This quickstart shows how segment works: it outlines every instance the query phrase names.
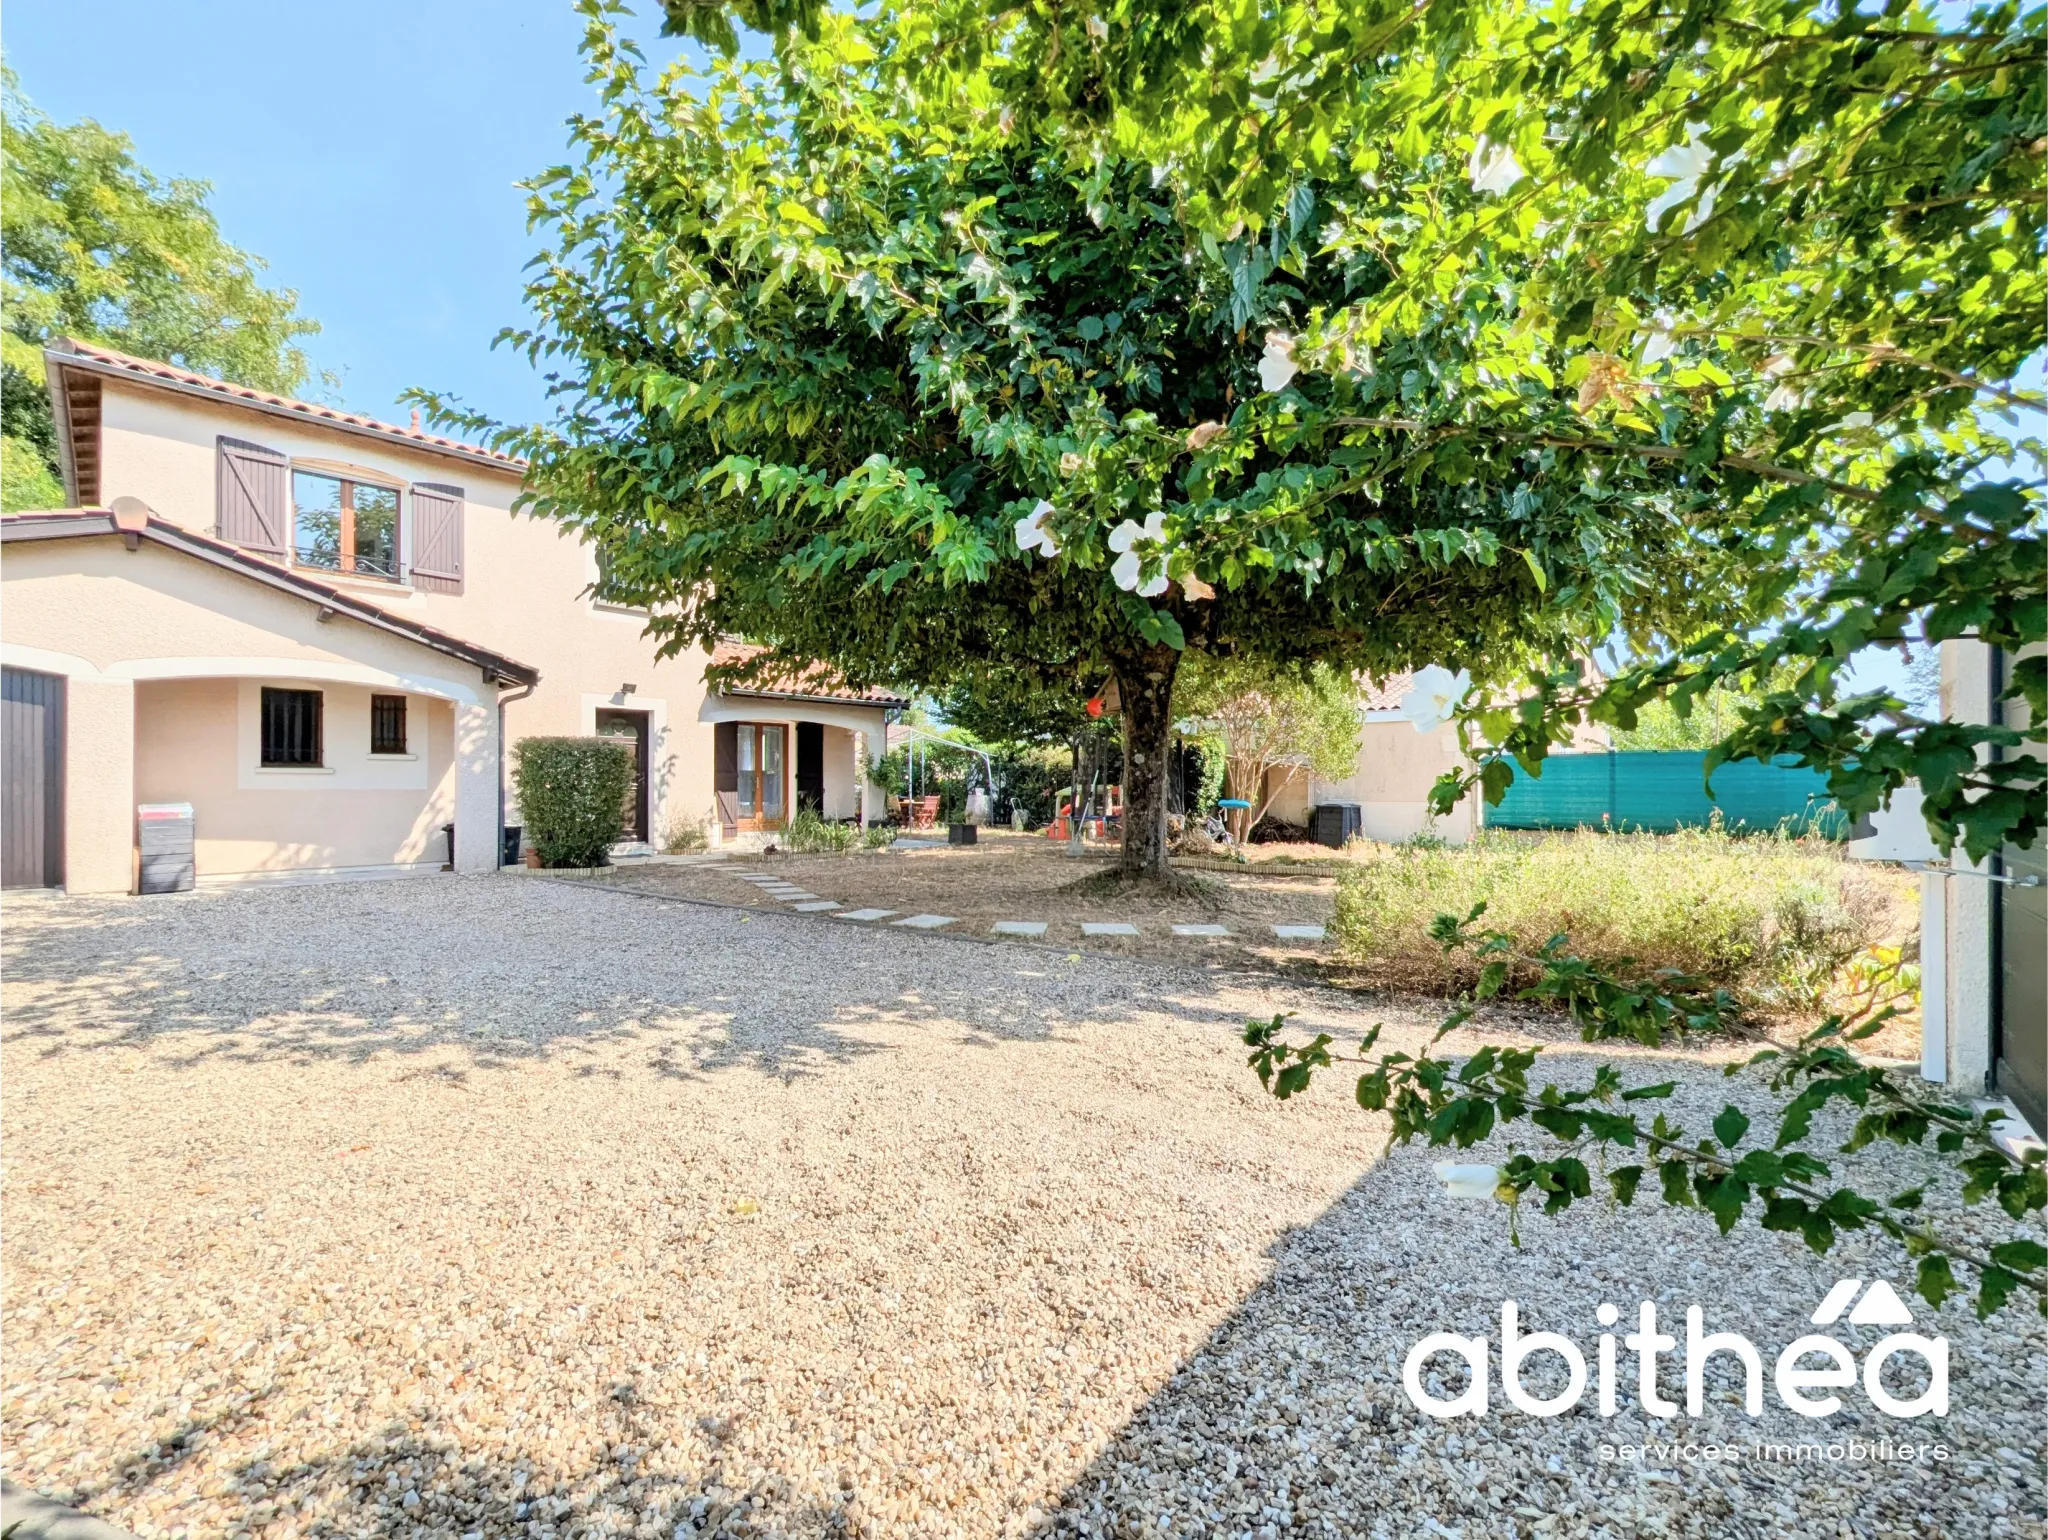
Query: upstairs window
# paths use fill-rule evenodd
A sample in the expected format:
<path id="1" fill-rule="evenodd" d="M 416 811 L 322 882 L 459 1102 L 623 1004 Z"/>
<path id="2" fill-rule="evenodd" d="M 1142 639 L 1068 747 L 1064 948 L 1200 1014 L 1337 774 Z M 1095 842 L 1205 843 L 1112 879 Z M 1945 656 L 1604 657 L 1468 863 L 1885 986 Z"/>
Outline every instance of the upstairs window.
<path id="1" fill-rule="evenodd" d="M 372 694 L 371 699 L 371 754 L 400 754 L 407 753 L 406 712 L 406 697 L 402 695 Z"/>
<path id="2" fill-rule="evenodd" d="M 301 566 L 392 581 L 399 577 L 399 493 L 398 489 L 295 468 L 292 474 L 295 560 Z"/>
<path id="3" fill-rule="evenodd" d="M 266 767 L 295 768 L 317 768 L 323 766 L 323 696 L 321 691 L 264 687 L 261 692 L 261 764 Z"/>

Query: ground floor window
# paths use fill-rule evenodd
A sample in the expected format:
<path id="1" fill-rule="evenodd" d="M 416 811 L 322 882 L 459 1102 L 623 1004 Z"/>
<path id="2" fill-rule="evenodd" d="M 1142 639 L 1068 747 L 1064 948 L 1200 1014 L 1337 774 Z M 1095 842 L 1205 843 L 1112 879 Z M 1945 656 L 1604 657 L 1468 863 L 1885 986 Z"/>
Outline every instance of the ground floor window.
<path id="1" fill-rule="evenodd" d="M 323 696 L 321 691 L 264 687 L 261 693 L 261 765 L 268 767 L 320 767 L 323 763 Z"/>
<path id="2" fill-rule="evenodd" d="M 371 699 L 371 753 L 376 754 L 403 754 L 407 752 L 407 699 L 402 695 L 372 694 Z"/>

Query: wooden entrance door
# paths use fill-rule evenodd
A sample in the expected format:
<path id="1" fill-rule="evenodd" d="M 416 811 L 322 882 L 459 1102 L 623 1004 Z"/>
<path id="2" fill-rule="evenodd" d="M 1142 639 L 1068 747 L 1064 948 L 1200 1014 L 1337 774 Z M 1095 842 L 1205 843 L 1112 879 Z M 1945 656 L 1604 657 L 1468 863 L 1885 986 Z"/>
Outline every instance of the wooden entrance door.
<path id="1" fill-rule="evenodd" d="M 644 842 L 650 839 L 649 822 L 649 717 L 647 712 L 616 710 L 601 710 L 596 715 L 595 727 L 598 736 L 616 740 L 630 748 L 634 757 L 634 777 L 626 798 L 624 831 L 627 838 Z"/>
<path id="2" fill-rule="evenodd" d="M 780 724 L 737 724 L 736 745 L 738 828 L 767 831 L 782 828 L 786 821 L 786 728 Z"/>
<path id="3" fill-rule="evenodd" d="M 4 699 L 4 718 L 0 718 L 0 759 L 5 761 L 0 783 L 0 885 L 7 887 L 55 887 L 63 884 L 64 680 L 58 676 L 6 667 L 0 697 Z"/>

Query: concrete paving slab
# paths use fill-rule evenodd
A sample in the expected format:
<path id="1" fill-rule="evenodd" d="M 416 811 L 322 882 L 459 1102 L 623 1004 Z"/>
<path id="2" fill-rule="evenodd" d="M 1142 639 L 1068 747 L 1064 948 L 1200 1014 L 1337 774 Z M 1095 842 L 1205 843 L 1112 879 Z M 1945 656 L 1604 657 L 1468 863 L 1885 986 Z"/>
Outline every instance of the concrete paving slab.
<path id="1" fill-rule="evenodd" d="M 857 910 L 845 911 L 835 917 L 854 921 L 869 922 L 887 918 L 898 912 L 881 908 L 863 908 Z"/>
<path id="2" fill-rule="evenodd" d="M 1081 928 L 1084 936 L 1136 936 L 1140 934 L 1137 926 L 1126 922 L 1083 922 Z"/>
<path id="3" fill-rule="evenodd" d="M 1319 941 L 1325 938 L 1326 928 L 1319 924 L 1275 924 L 1271 927 L 1275 936 L 1281 939 Z"/>
<path id="4" fill-rule="evenodd" d="M 1228 927 L 1218 924 L 1173 924 L 1172 929 L 1174 935 L 1185 937 L 1225 937 L 1231 934 Z"/>
<path id="5" fill-rule="evenodd" d="M 842 907 L 838 902 L 827 899 L 814 899 L 807 902 L 799 902 L 792 906 L 795 912 L 810 913 L 818 913 L 838 910 Z"/>
<path id="6" fill-rule="evenodd" d="M 956 923 L 956 918 L 932 914 L 917 914 L 891 922 L 894 926 L 929 930 L 939 928 Z"/>
<path id="7" fill-rule="evenodd" d="M 1034 937 L 1043 936 L 1047 929 L 1047 922 L 1006 920 L 995 922 L 992 928 L 993 934 Z"/>

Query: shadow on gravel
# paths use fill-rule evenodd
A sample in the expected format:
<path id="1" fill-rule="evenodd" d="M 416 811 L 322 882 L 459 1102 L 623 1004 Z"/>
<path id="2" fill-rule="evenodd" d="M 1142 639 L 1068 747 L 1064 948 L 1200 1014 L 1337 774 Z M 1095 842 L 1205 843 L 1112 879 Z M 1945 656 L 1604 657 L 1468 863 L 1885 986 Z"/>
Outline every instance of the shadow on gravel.
<path id="1" fill-rule="evenodd" d="M 168 1063 L 344 1060 L 457 1049 L 475 1069 L 603 1046 L 646 1047 L 653 1072 L 681 1079 L 741 1066 L 792 1077 L 889 1049 L 879 1038 L 907 1027 L 944 1031 L 965 1042 L 1049 1041 L 1069 1024 L 1121 1015 L 1159 996 L 1157 967 L 1013 946 L 987 946 L 798 917 L 667 903 L 553 882 L 433 879 L 191 894 L 149 899 L 9 901 L 6 918 L 7 1038 L 51 1057 L 147 1044 Z M 1174 991 L 1175 1015 L 1238 1027 L 1238 1012 L 1208 1008 L 1195 990 Z"/>
<path id="2" fill-rule="evenodd" d="M 1690 1540 L 1772 1540 L 1788 1534 L 1985 1534 L 1988 1512 L 1946 1506 L 1960 1490 L 1954 1464 L 1862 1465 L 1760 1458 L 1758 1448 L 1916 1442 L 1960 1461 L 1986 1457 L 1998 1422 L 2033 1424 L 2033 1404 L 2013 1396 L 2028 1356 L 1998 1323 L 1981 1324 L 1955 1306 L 1906 1330 L 1946 1333 L 1953 1347 L 1954 1412 L 1908 1423 L 1881 1415 L 1856 1391 L 1827 1418 L 1795 1417 L 1767 1392 L 1761 1419 L 1742 1414 L 1743 1372 L 1730 1353 L 1707 1361 L 1703 1414 L 1662 1420 L 1643 1411 L 1631 1353 L 1619 1348 L 1618 1415 L 1599 1416 L 1597 1385 L 1558 1417 L 1534 1419 L 1507 1404 L 1499 1381 L 1502 1301 L 1519 1301 L 1522 1331 L 1561 1331 L 1597 1365 L 1597 1305 L 1615 1303 L 1629 1332 L 1642 1299 L 1659 1302 L 1660 1328 L 1680 1343 L 1659 1362 L 1661 1393 L 1683 1406 L 1685 1305 L 1699 1303 L 1709 1331 L 1743 1332 L 1773 1361 L 1778 1347 L 1816 1329 L 1807 1316 L 1838 1277 L 1904 1279 L 1906 1264 L 1885 1240 L 1845 1234 L 1829 1258 L 1815 1258 L 1796 1239 L 1747 1226 L 1721 1238 L 1703 1214 L 1644 1203 L 1631 1212 L 1581 1205 L 1556 1218 L 1525 1214 L 1516 1244 L 1497 1205 L 1447 1201 L 1431 1164 L 1448 1153 L 1413 1147 L 1391 1151 L 1313 1222 L 1289 1232 L 1269 1250 L 1274 1269 L 1118 1430 L 1048 1517 L 1048 1534 L 1102 1537 L 1135 1535 L 1412 1537 L 1686 1537 Z M 1402 1385 L 1408 1349 L 1436 1331 L 1488 1338 L 1490 1408 L 1486 1416 L 1433 1420 L 1412 1405 Z M 1539 1400 L 1567 1389 L 1563 1359 L 1545 1350 L 1526 1359 L 1520 1383 Z M 1685 1083 L 1670 1107 L 1698 1123 L 1724 1098 L 1715 1075 Z M 1729 1462 L 1650 1455 L 1647 1446 L 1676 1439 L 1743 1451 Z M 1464 1367 L 1447 1355 L 1424 1369 L 1433 1393 L 1452 1397 L 1467 1386 Z M 1830 1327 L 1860 1359 L 1892 1326 Z M 1885 1382 L 1901 1398 L 1921 1394 L 1927 1379 L 1911 1364 Z M 1602 1457 L 1602 1444 L 1646 1449 L 1635 1463 Z M 1582 1077 L 1596 1055 L 1573 1067 L 1551 1055 L 1551 1074 Z M 1500 1138 L 1456 1159 L 1501 1159 Z"/>
<path id="3" fill-rule="evenodd" d="M 738 1472 L 758 1462 L 724 1454 L 719 1424 L 706 1418 L 699 1427 L 711 1449 L 703 1464 L 681 1472 L 649 1458 L 667 1436 L 615 1393 L 602 1401 L 607 1459 L 582 1469 L 561 1469 L 544 1457 L 495 1461 L 465 1453 L 457 1439 L 394 1420 L 386 1431 L 315 1461 L 244 1460 L 212 1489 L 213 1500 L 227 1510 L 217 1533 L 247 1533 L 283 1523 L 307 1537 L 461 1535 L 488 1537 L 630 1535 L 652 1522 L 663 1536 L 715 1535 L 756 1540 L 832 1540 L 858 1533 L 859 1496 L 832 1483 L 777 1473 L 751 1480 Z M 93 1509 L 116 1513 L 148 1504 L 160 1466 L 147 1461 L 127 1466 L 115 1484 L 91 1495 Z M 171 1509 L 164 1521 L 180 1524 L 179 1510 Z"/>

